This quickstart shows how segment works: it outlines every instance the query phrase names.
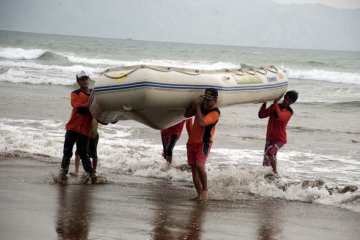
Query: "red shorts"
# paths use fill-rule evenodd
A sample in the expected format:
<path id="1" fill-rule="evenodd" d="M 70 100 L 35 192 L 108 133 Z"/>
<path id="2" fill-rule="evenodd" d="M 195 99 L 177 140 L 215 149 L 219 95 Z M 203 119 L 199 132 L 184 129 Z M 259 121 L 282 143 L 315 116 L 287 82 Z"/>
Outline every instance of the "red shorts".
<path id="1" fill-rule="evenodd" d="M 188 163 L 189 165 L 193 165 L 197 163 L 203 165 L 205 165 L 206 160 L 208 155 L 209 154 L 212 143 L 210 141 L 209 143 L 189 144 L 187 144 L 187 153 Z"/>
<path id="2" fill-rule="evenodd" d="M 269 142 L 267 142 L 265 146 L 264 154 L 263 165 L 264 166 L 270 166 L 270 161 L 269 157 L 271 157 L 276 158 L 276 157 L 278 150 L 284 146 L 284 143 L 280 142 L 273 143 Z"/>

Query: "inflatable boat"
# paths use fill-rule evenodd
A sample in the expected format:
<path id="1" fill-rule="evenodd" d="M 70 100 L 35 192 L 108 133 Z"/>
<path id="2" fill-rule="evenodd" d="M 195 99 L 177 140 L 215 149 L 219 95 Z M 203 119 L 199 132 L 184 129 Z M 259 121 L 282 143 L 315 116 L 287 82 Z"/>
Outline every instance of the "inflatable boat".
<path id="1" fill-rule="evenodd" d="M 98 120 L 104 123 L 109 123 L 121 120 L 135 120 L 155 129 L 167 128 L 184 119 L 184 112 L 194 99 L 199 97 L 204 93 L 204 89 L 211 87 L 217 89 L 219 94 L 218 101 L 219 108 L 236 104 L 257 103 L 273 100 L 286 92 L 288 84 L 287 76 L 283 71 L 273 66 L 256 68 L 236 69 L 204 70 L 145 65 L 138 65 L 113 68 L 104 71 L 96 81 L 89 102 L 89 108 L 93 116 Z"/>

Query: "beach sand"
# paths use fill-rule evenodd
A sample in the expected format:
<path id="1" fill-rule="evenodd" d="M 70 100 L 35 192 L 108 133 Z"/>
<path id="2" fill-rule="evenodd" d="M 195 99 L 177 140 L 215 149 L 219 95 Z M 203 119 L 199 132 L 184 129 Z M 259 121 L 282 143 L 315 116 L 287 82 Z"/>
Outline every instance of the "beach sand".
<path id="1" fill-rule="evenodd" d="M 270 239 L 343 239 L 359 239 L 360 233 L 360 214 L 346 210 L 329 206 L 260 198 L 235 202 L 210 200 L 202 203 L 191 200 L 195 193 L 193 188 L 174 186 L 170 180 L 152 179 L 114 173 L 109 173 L 109 180 L 114 175 L 121 180 L 116 183 L 110 183 L 103 185 L 70 185 L 62 186 L 53 184 L 50 173 L 58 170 L 60 160 L 45 157 L 30 158 L 15 154 L 11 156 L 0 156 L 0 239 Z"/>

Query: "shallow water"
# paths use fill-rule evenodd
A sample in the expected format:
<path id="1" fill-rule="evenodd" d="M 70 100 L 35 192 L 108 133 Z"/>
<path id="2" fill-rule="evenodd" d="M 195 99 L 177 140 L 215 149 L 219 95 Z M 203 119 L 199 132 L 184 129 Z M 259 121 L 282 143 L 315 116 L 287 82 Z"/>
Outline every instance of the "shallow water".
<path id="1" fill-rule="evenodd" d="M 191 200 L 194 194 L 193 190 L 185 186 L 179 186 L 176 182 L 162 179 L 152 179 L 108 172 L 107 176 L 114 182 L 104 185 L 73 185 L 61 186 L 53 184 L 49 172 L 56 167 L 56 159 L 45 157 L 33 159 L 20 156 L 14 157 L 0 157 L 0 214 L 7 217 L 0 218 L 0 238 L 5 239 L 156 239 L 309 239 L 338 239 L 349 240 L 355 239 L 359 234 L 358 223 L 360 219 L 359 213 L 322 205 L 263 198 L 246 194 L 243 199 L 236 201 L 224 201 L 210 200 L 204 204 Z"/>

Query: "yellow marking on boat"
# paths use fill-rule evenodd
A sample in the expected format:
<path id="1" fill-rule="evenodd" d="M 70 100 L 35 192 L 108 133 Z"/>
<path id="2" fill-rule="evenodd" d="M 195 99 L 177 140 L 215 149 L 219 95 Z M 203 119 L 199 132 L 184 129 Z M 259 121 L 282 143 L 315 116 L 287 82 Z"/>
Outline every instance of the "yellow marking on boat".
<path id="1" fill-rule="evenodd" d="M 238 84 L 240 85 L 245 84 L 258 84 L 263 83 L 263 81 L 261 77 L 260 76 L 252 75 L 246 75 L 242 76 L 233 76 L 237 83 Z"/>

